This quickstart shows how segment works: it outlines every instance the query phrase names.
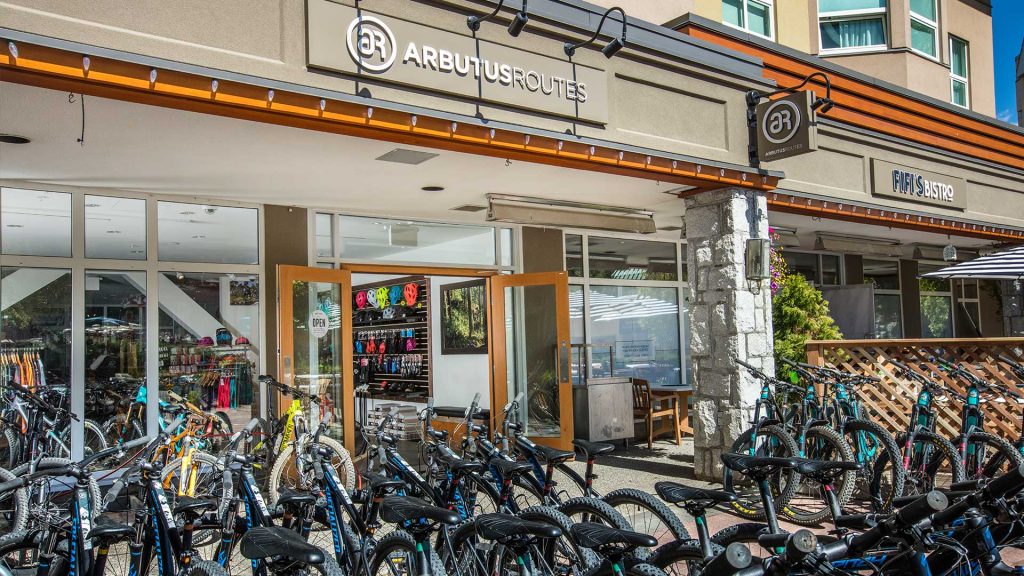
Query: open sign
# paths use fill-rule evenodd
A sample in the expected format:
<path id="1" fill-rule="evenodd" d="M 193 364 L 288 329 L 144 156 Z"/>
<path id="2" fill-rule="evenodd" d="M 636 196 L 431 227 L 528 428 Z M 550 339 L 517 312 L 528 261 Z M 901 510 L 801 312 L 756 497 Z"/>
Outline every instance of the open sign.
<path id="1" fill-rule="evenodd" d="M 329 328 L 329 319 L 327 315 L 324 311 L 317 309 L 312 312 L 309 321 L 309 328 L 312 335 L 318 339 L 322 338 L 327 335 Z"/>

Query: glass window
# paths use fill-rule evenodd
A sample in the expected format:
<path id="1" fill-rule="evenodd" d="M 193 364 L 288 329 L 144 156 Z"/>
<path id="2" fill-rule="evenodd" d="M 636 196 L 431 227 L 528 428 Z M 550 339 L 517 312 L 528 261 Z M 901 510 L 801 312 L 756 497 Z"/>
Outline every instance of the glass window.
<path id="1" fill-rule="evenodd" d="M 254 414 L 251 409 L 258 391 L 255 366 L 259 358 L 253 344 L 259 343 L 259 284 L 256 276 L 212 273 L 165 273 L 159 276 L 160 321 L 159 328 L 160 352 L 160 390 L 162 399 L 174 401 L 181 397 L 208 412 L 223 411 L 232 426 L 243 427 Z M 231 430 L 226 427 L 223 433 L 228 434 Z"/>
<path id="2" fill-rule="evenodd" d="M 317 213 L 315 216 L 315 237 L 316 255 L 319 257 L 329 257 L 333 256 L 333 243 L 332 224 L 334 217 L 329 214 Z"/>
<path id="3" fill-rule="evenodd" d="M 744 0 L 723 0 L 723 22 L 739 28 L 744 28 Z"/>
<path id="4" fill-rule="evenodd" d="M 902 329 L 901 296 L 898 294 L 882 294 L 876 293 L 874 298 L 875 318 L 875 338 L 884 339 L 895 339 L 902 338 Z"/>
<path id="5" fill-rule="evenodd" d="M 922 326 L 923 338 L 948 338 L 953 336 L 951 297 L 947 296 L 931 296 L 921 295 L 921 302 Z"/>
<path id="6" fill-rule="evenodd" d="M 515 261 L 514 254 L 513 230 L 509 228 L 498 228 L 499 235 L 501 256 L 501 266 L 508 267 L 513 266 Z"/>
<path id="7" fill-rule="evenodd" d="M 566 268 L 567 272 L 570 277 L 583 277 L 584 273 L 583 261 L 582 236 L 573 234 L 565 234 L 565 250 Z"/>
<path id="8" fill-rule="evenodd" d="M 912 12 L 922 17 L 932 21 L 937 21 L 935 0 L 910 0 L 910 8 Z"/>
<path id="9" fill-rule="evenodd" d="M 772 20 L 773 4 L 772 0 L 723 0 L 723 22 L 728 25 L 748 31 L 767 38 L 773 38 Z"/>
<path id="10" fill-rule="evenodd" d="M 937 33 L 937 17 L 935 0 L 910 0 L 911 49 L 933 58 L 937 57 L 938 40 Z"/>
<path id="11" fill-rule="evenodd" d="M 589 290 L 590 303 L 589 312 L 591 332 L 587 337 L 593 346 L 590 366 L 594 377 L 614 376 L 643 378 L 654 384 L 679 384 L 683 381 L 680 370 L 679 313 L 676 288 L 591 286 Z"/>
<path id="12" fill-rule="evenodd" d="M 864 283 L 873 283 L 876 290 L 900 290 L 899 265 L 897 261 L 864 259 L 863 263 Z"/>
<path id="13" fill-rule="evenodd" d="M 828 254 L 821 254 L 821 283 L 824 285 L 837 285 L 841 284 L 840 262 L 840 256 Z"/>
<path id="14" fill-rule="evenodd" d="M 649 280 L 672 281 L 678 280 L 676 243 L 600 237 L 588 236 L 588 255 L 589 273 L 591 278 L 606 278 L 624 280 Z"/>
<path id="15" fill-rule="evenodd" d="M 7 188 L 3 188 L 0 192 L 0 206 L 2 210 L 0 217 L 2 244 L 3 254 L 31 256 L 71 257 L 71 231 L 72 195 L 67 193 Z"/>
<path id="16" fill-rule="evenodd" d="M 142 199 L 123 198 L 86 195 L 85 200 L 85 257 L 92 258 L 132 260 L 143 260 L 147 259 L 146 246 L 146 201 Z"/>
<path id="17" fill-rule="evenodd" d="M 100 425 L 109 442 L 114 443 L 129 441 L 147 434 L 146 404 L 149 398 L 146 383 L 146 275 L 145 271 L 117 272 L 86 271 L 85 280 L 85 342 L 86 418 Z"/>
<path id="18" fill-rule="evenodd" d="M 857 51 L 867 49 L 881 49 L 887 47 L 886 30 L 886 0 L 819 0 L 819 29 L 820 47 L 822 51 Z"/>
<path id="19" fill-rule="evenodd" d="M 806 253 L 784 250 L 782 253 L 785 261 L 790 272 L 801 274 L 809 282 L 813 284 L 819 284 L 819 268 L 818 255 L 813 253 Z"/>
<path id="20" fill-rule="evenodd" d="M 3 312 L 0 318 L 0 366 L 4 380 L 13 380 L 31 389 L 54 405 L 70 410 L 71 296 L 71 272 L 65 269 L 3 267 L 0 271 L 1 280 L 0 291 Z M 58 434 L 43 440 L 49 455 L 70 458 L 70 422 L 64 422 L 55 430 Z M 19 451 L 0 438 L 0 461 L 4 467 L 13 468 L 29 460 L 28 445 Z M 102 442 L 102 437 L 86 434 L 87 442 Z M 7 398 L 3 397 L 2 408 L 8 409 Z M 10 416 L 22 422 L 13 412 Z M 0 528 L 7 525 L 0 519 Z M 102 444 L 90 447 L 102 449 Z"/>
<path id="21" fill-rule="evenodd" d="M 573 348 L 572 383 L 581 383 L 581 377 L 586 376 L 587 364 L 587 354 L 585 344 L 584 299 L 584 287 L 579 285 L 569 285 L 569 292 L 570 342 Z"/>
<path id="22" fill-rule="evenodd" d="M 496 262 L 496 229 L 488 226 L 473 226 L 405 221 L 349 216 L 341 216 L 339 230 L 341 237 L 341 258 L 353 260 L 372 260 L 397 262 L 438 263 L 494 266 Z"/>
<path id="23" fill-rule="evenodd" d="M 950 36 L 951 93 L 951 100 L 953 104 L 964 107 L 969 107 L 969 54 L 967 42 L 954 36 Z"/>
<path id="24" fill-rule="evenodd" d="M 159 201 L 158 214 L 159 259 L 163 261 L 220 263 L 225 264 L 259 264 L 259 252 L 258 210 L 254 208 L 243 208 Z"/>

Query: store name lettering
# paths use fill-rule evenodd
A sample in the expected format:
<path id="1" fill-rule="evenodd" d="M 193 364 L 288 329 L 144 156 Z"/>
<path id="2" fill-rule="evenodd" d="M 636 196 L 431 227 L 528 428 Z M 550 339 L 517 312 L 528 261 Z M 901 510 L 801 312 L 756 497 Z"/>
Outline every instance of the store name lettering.
<path id="1" fill-rule="evenodd" d="M 488 82 L 509 87 L 516 87 L 531 92 L 536 92 L 585 103 L 588 97 L 586 84 L 565 78 L 545 74 L 504 63 L 494 62 L 484 59 L 426 45 L 418 46 L 411 41 L 406 48 L 402 60 L 402 64 L 412 64 L 420 68 L 446 73 L 454 73 L 462 77 L 470 76 L 475 79 L 482 78 Z"/>
<path id="2" fill-rule="evenodd" d="M 919 174 L 909 171 L 892 169 L 892 178 L 893 192 L 950 203 L 955 203 L 954 186 L 945 183 L 929 180 Z"/>

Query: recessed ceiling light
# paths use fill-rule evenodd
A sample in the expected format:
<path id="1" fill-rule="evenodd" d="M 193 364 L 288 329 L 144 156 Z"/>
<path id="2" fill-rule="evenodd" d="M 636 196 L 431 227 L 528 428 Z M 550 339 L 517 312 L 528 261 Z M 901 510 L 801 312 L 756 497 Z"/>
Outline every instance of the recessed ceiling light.
<path id="1" fill-rule="evenodd" d="M 207 237 L 204 235 L 194 235 L 193 234 L 192 239 L 204 239 Z"/>
<path id="2" fill-rule="evenodd" d="M 193 211 L 183 211 L 179 213 L 182 215 L 186 215 L 186 216 L 190 215 L 194 215 L 196 213 Z"/>
<path id="3" fill-rule="evenodd" d="M 31 141 L 29 138 L 21 136 L 10 134 L 0 134 L 0 143 L 13 144 L 26 144 Z"/>
<path id="4" fill-rule="evenodd" d="M 439 192 L 444 190 L 445 188 L 442 186 L 431 185 L 429 186 L 425 186 L 420 189 L 427 192 Z"/>
<path id="5" fill-rule="evenodd" d="M 97 203 L 87 203 L 86 202 L 85 207 L 89 208 L 93 208 L 98 207 L 101 205 Z"/>
<path id="6" fill-rule="evenodd" d="M 106 233 L 109 234 L 121 234 L 121 231 L 117 230 L 107 230 Z"/>
<path id="7" fill-rule="evenodd" d="M 142 250 L 131 250 L 130 253 L 133 254 L 142 254 L 145 252 Z"/>
<path id="8" fill-rule="evenodd" d="M 7 224 L 6 227 L 11 228 L 23 228 L 24 226 L 20 224 Z"/>

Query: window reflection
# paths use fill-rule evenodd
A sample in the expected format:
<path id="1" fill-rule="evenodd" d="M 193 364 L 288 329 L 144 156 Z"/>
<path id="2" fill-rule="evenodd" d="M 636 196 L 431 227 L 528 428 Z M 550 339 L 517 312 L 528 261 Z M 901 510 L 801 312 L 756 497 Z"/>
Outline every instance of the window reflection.
<path id="1" fill-rule="evenodd" d="M 590 366 L 593 377 L 606 377 L 610 376 L 643 378 L 654 384 L 680 384 L 679 311 L 676 288 L 591 286 L 589 314 L 591 332 L 588 337 L 592 345 Z"/>
<path id="2" fill-rule="evenodd" d="M 161 201 L 158 205 L 159 260 L 164 261 L 221 263 L 226 264 L 259 264 L 259 253 L 258 209 L 253 208 L 243 208 L 169 202 Z"/>
<path id="3" fill-rule="evenodd" d="M 612 238 L 589 236 L 588 243 L 589 274 L 593 278 L 606 278 L 622 280 L 650 280 L 673 281 L 678 280 L 676 243 Z"/>
<path id="4" fill-rule="evenodd" d="M 133 260 L 143 260 L 147 259 L 146 248 L 146 200 L 140 199 L 95 196 L 87 195 L 85 199 L 85 255 L 90 258 Z"/>
<path id="5" fill-rule="evenodd" d="M 71 194 L 45 191 L 3 188 L 0 194 L 2 233 L 0 233 L 3 254 L 34 256 L 71 257 Z"/>

